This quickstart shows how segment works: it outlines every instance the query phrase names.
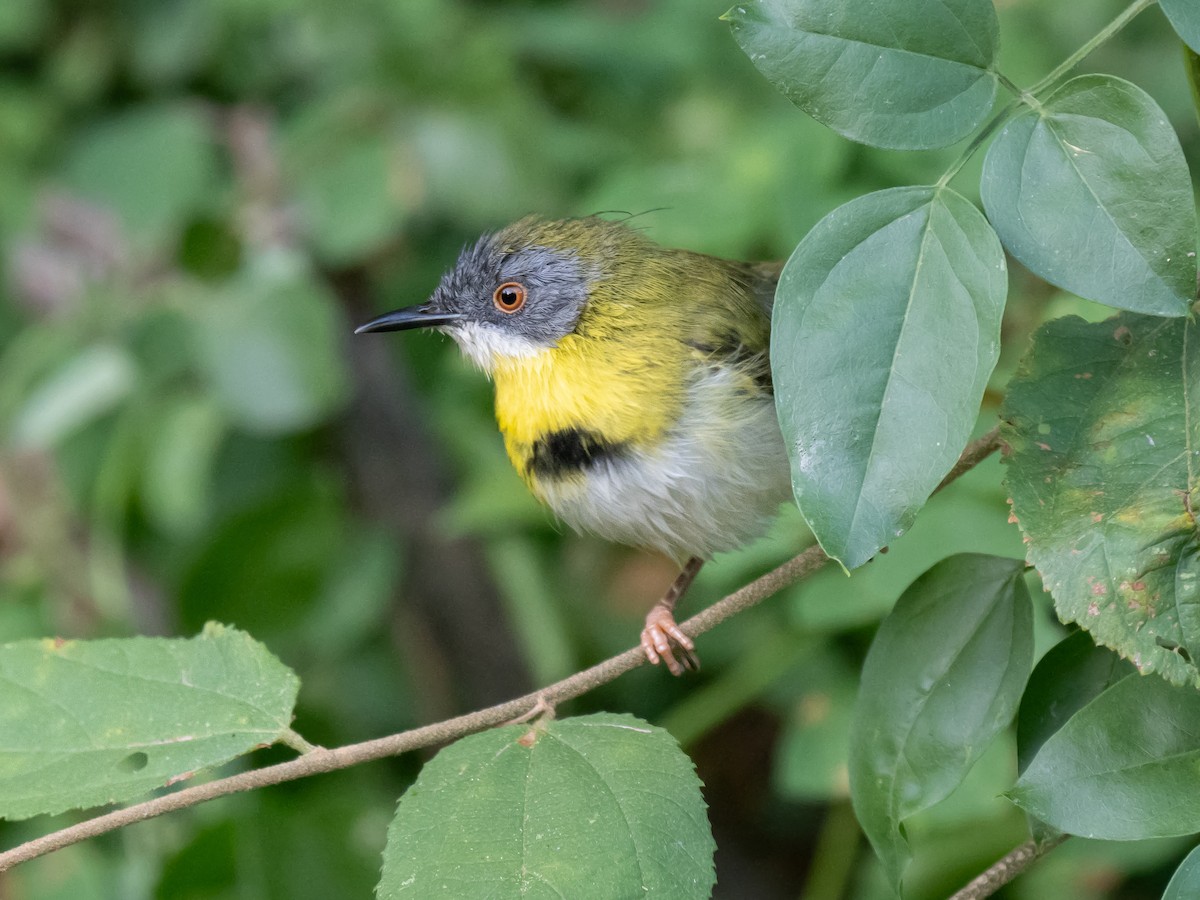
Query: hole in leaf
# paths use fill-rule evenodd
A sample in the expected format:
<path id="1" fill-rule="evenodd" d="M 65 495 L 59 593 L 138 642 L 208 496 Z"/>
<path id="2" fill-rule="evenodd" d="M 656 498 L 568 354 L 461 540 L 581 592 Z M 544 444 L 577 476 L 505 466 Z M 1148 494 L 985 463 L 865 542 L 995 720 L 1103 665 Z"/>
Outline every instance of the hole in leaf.
<path id="1" fill-rule="evenodd" d="M 130 773 L 137 772 L 145 768 L 148 764 L 149 760 L 148 755 L 144 752 L 139 751 L 130 754 L 117 763 L 117 767 L 120 771 Z"/>
<path id="2" fill-rule="evenodd" d="M 1155 639 L 1158 646 L 1175 653 L 1187 662 L 1191 664 L 1192 660 L 1187 649 L 1175 642 L 1160 636 Z"/>

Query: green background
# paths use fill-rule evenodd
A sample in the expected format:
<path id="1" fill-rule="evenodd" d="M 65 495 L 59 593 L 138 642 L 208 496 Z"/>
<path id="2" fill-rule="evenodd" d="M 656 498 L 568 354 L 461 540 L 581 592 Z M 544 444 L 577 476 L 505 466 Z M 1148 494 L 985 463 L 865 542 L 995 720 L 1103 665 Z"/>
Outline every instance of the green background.
<path id="1" fill-rule="evenodd" d="M 366 739 L 505 699 L 632 645 L 642 613 L 674 575 L 667 561 L 567 533 L 533 503 L 506 461 L 491 416 L 488 384 L 441 338 L 425 335 L 351 337 L 352 326 L 380 311 L 422 300 L 466 241 L 522 215 L 628 211 L 659 242 L 743 259 L 783 258 L 832 207 L 870 190 L 934 181 L 961 151 L 885 152 L 851 144 L 804 116 L 756 72 L 719 18 L 728 0 L 614 0 L 492 3 L 461 0 L 62 0 L 2 0 L 0 33 L 0 642 L 35 636 L 194 635 L 211 618 L 240 627 L 268 645 L 303 679 L 296 730 L 325 746 Z M 628 711 L 671 729 L 697 763 L 717 841 L 717 897 L 825 897 L 887 898 L 885 878 L 845 811 L 846 712 L 873 627 L 913 577 L 952 551 L 1022 555 L 994 459 L 933 500 L 904 539 L 850 580 L 831 569 L 703 638 L 703 675 L 679 681 L 641 670 L 559 712 Z M 415 755 L 221 801 L 69 849 L 0 877 L 1 891 L 18 898 L 368 898 L 394 803 L 423 761 Z M 913 897 L 941 897 L 1024 837 L 1023 817 L 999 795 L 1016 775 L 1011 739 L 984 755 L 960 790 L 911 824 Z M 1001 895 L 1016 898 L 1158 898 L 1187 841 L 1104 844 L 1073 839 Z M 1033 83 L 1123 8 L 1113 1 L 1008 0 L 999 5 L 1002 70 L 1020 85 Z M 1200 140 L 1178 48 L 1160 12 L 1152 8 L 1083 65 L 1137 82 L 1166 110 L 1195 172 Z M 983 411 L 988 425 L 1029 332 L 1048 316 L 1098 310 L 1049 288 L 1012 262 L 1003 354 Z M 707 568 L 686 604 L 693 610 L 791 554 L 809 538 L 794 510 L 764 540 Z M 69 815 L 0 826 L 3 847 L 75 820 Z M 1039 654 L 1060 634 L 1035 583 Z M 980 154 L 953 184 L 975 201 Z"/>

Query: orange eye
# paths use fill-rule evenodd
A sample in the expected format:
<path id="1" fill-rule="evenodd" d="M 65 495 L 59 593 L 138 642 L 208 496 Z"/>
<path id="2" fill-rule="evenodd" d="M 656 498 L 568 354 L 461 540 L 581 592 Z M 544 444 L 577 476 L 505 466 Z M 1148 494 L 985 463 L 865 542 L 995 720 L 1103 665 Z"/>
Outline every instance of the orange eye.
<path id="1" fill-rule="evenodd" d="M 497 287 L 493 295 L 494 306 L 501 311 L 510 314 L 516 312 L 522 308 L 526 300 L 526 290 L 520 283 L 509 281 Z"/>

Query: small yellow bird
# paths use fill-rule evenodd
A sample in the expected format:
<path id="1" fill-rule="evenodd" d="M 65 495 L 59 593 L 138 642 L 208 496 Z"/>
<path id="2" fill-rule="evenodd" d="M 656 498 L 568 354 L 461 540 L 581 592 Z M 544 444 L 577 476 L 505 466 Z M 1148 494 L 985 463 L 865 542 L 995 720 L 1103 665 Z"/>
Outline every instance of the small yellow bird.
<path id="1" fill-rule="evenodd" d="M 759 537 L 791 493 L 788 462 L 775 411 L 768 357 L 770 312 L 781 265 L 743 263 L 658 246 L 627 224 L 594 217 L 551 221 L 529 216 L 465 248 L 426 303 L 388 313 L 361 326 L 356 333 L 431 328 L 447 333 L 467 356 L 495 381 L 495 412 L 509 458 L 535 496 L 571 527 L 623 543 L 660 550 L 684 566 L 674 584 L 647 616 L 641 644 L 651 664 L 663 660 L 674 675 L 696 666 L 693 641 L 674 622 L 674 607 L 705 559 Z"/>

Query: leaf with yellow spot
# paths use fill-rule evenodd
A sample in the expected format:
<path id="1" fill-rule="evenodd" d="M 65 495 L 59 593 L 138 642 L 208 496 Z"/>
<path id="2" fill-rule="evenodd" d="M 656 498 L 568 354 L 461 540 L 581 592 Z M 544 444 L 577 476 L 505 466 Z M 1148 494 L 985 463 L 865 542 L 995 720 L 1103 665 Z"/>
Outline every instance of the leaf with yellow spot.
<path id="1" fill-rule="evenodd" d="M 1200 537 L 1195 516 L 1200 469 L 1200 336 L 1194 323 L 1126 313 L 1096 324 L 1073 317 L 1050 322 L 1039 331 L 1006 397 L 1004 436 L 1010 446 L 1007 480 L 1014 512 L 1026 537 L 1029 560 L 1038 568 L 1063 621 L 1079 623 L 1099 642 L 1131 660 L 1143 673 L 1155 672 L 1177 684 L 1200 682 Z"/>

